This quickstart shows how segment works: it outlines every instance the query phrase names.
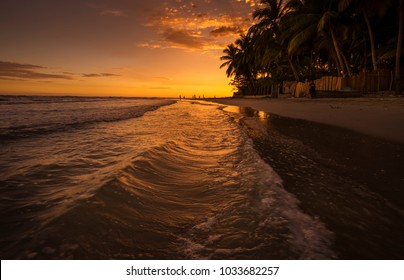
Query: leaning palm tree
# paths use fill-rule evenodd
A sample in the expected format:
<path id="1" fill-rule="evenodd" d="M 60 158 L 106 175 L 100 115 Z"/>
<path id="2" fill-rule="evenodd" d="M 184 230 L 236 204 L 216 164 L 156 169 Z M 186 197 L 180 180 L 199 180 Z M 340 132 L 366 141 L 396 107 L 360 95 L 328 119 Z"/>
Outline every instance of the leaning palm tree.
<path id="1" fill-rule="evenodd" d="M 253 19 L 256 19 L 260 21 L 254 26 L 262 30 L 269 29 L 275 33 L 277 33 L 280 19 L 284 12 L 284 0 L 260 0 L 262 7 L 257 9 L 253 12 Z"/>
<path id="2" fill-rule="evenodd" d="M 370 17 L 376 17 L 380 19 L 386 15 L 388 9 L 392 4 L 394 0 L 386 0 L 382 1 L 378 0 L 339 0 L 339 11 L 344 11 L 346 12 L 350 10 L 352 14 L 358 14 L 362 16 L 366 24 L 370 44 L 373 70 L 378 70 L 376 52 L 374 34 L 372 26 L 371 27 Z"/>
<path id="3" fill-rule="evenodd" d="M 350 8 L 354 10 L 357 13 L 362 13 L 366 23 L 368 30 L 369 37 L 371 48 L 373 68 L 375 70 L 377 70 L 377 60 L 374 39 L 373 32 L 369 18 L 370 17 L 376 17 L 380 19 L 386 16 L 388 9 L 394 5 L 398 5 L 397 9 L 399 22 L 398 24 L 397 45 L 395 53 L 396 60 L 395 67 L 396 91 L 399 92 L 401 87 L 400 83 L 401 83 L 400 71 L 401 65 L 400 65 L 402 49 L 402 44 L 404 28 L 404 1 L 402 0 L 397 1 L 391 0 L 386 0 L 382 1 L 376 0 L 340 0 L 339 6 L 340 10 L 346 10 Z"/>
<path id="4" fill-rule="evenodd" d="M 257 73 L 256 54 L 254 48 L 256 37 L 252 36 L 253 35 L 248 33 L 246 34 L 242 34 L 234 43 L 239 47 L 240 51 L 238 55 L 240 63 L 239 62 L 238 69 L 239 73 L 242 78 L 243 85 L 253 91 L 255 91 L 255 81 Z"/>
<path id="5" fill-rule="evenodd" d="M 338 69 L 342 71 L 343 75 L 350 75 L 350 70 L 349 65 L 340 44 L 341 40 L 338 36 L 338 31 L 341 26 L 340 19 L 335 6 L 336 0 L 326 0 L 322 1 L 316 0 L 290 0 L 286 6 L 286 13 L 282 18 L 281 24 L 282 36 L 282 40 L 287 47 L 288 53 L 291 56 L 304 52 L 308 53 L 311 57 L 314 51 L 319 51 L 319 47 L 318 43 L 328 39 L 332 44 L 322 44 L 322 46 L 332 46 L 332 49 L 329 49 L 330 57 L 335 58 L 335 63 Z"/>
<path id="6" fill-rule="evenodd" d="M 227 46 L 223 51 L 224 55 L 220 57 L 220 60 L 225 61 L 225 62 L 220 65 L 220 69 L 221 68 L 227 67 L 226 72 L 227 77 L 231 77 L 235 75 L 237 72 L 237 70 L 239 62 L 237 61 L 239 49 L 232 43 Z"/>
<path id="7" fill-rule="evenodd" d="M 232 83 L 239 88 L 244 87 L 253 87 L 256 73 L 256 68 L 254 62 L 254 54 L 252 48 L 253 45 L 251 36 L 246 35 L 241 35 L 233 45 L 233 43 L 227 46 L 225 50 L 223 51 L 224 55 L 220 59 L 226 61 L 219 68 L 227 67 L 226 73 L 228 77 L 233 77 Z"/>
<path id="8" fill-rule="evenodd" d="M 282 17 L 280 23 L 280 40 L 282 45 L 287 52 L 287 54 L 291 68 L 297 82 L 300 80 L 299 75 L 291 60 L 294 58 L 300 62 L 296 65 L 301 68 L 308 68 L 304 65 L 298 65 L 307 60 L 305 57 L 309 57 L 313 65 L 313 53 L 315 49 L 316 42 L 319 37 L 319 33 L 317 31 L 317 26 L 319 15 L 316 11 L 321 10 L 322 4 L 318 1 L 312 1 L 290 0 L 285 7 L 285 13 Z M 312 66 L 307 67 L 312 69 Z M 306 74 L 299 74 L 304 76 Z M 299 59 L 300 56 L 303 59 Z"/>
<path id="9" fill-rule="evenodd" d="M 318 31 L 324 34 L 328 34 L 331 38 L 335 53 L 339 63 L 344 76 L 346 75 L 350 76 L 351 75 L 349 66 L 340 45 L 336 35 L 336 27 L 338 19 L 338 15 L 336 11 L 328 10 L 323 13 L 318 23 Z"/>
<path id="10" fill-rule="evenodd" d="M 255 39 L 254 50 L 256 60 L 255 63 L 260 71 L 262 76 L 270 76 L 273 83 L 276 82 L 282 84 L 282 79 L 285 75 L 285 69 L 288 70 L 288 67 L 283 67 L 286 60 L 286 65 L 289 63 L 296 80 L 298 82 L 299 78 L 292 61 L 281 44 L 279 24 L 285 12 L 285 1 L 279 0 L 261 0 L 261 7 L 257 9 L 253 12 L 253 18 L 258 21 L 249 30 L 249 34 Z"/>

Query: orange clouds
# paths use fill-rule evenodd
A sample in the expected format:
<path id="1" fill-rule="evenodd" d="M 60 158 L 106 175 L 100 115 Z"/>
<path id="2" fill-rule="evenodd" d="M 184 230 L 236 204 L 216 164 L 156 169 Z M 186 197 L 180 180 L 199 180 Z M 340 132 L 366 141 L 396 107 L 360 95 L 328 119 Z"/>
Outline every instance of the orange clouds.
<path id="1" fill-rule="evenodd" d="M 160 35 L 160 39 L 143 43 L 139 46 L 155 48 L 185 48 L 193 50 L 212 50 L 223 49 L 226 44 L 241 33 L 247 30 L 251 23 L 249 15 L 251 7 L 255 5 L 255 1 L 246 1 L 228 0 L 216 1 L 202 0 L 196 1 L 174 0 L 176 1 L 166 2 L 165 5 L 158 15 L 152 16 L 145 26 L 152 28 Z"/>
<path id="2" fill-rule="evenodd" d="M 197 92 L 206 96 L 222 96 L 231 94 L 231 88 L 223 70 L 219 69 L 221 52 L 227 44 L 231 43 L 240 32 L 245 32 L 250 25 L 252 8 L 259 0 L 157 0 L 153 1 L 135 0 L 55 0 L 25 1 L 23 6 L 20 1 L 4 0 L 0 12 L 0 51 L 2 55 L 0 63 L 0 93 L 34 93 L 96 95 L 175 96 L 179 94 L 190 96 Z"/>
<path id="3" fill-rule="evenodd" d="M 162 34 L 162 35 L 165 41 L 175 44 L 193 49 L 202 49 L 205 47 L 206 39 L 201 36 L 200 37 L 200 33 L 187 30 L 180 30 L 171 28 L 167 28 Z"/>

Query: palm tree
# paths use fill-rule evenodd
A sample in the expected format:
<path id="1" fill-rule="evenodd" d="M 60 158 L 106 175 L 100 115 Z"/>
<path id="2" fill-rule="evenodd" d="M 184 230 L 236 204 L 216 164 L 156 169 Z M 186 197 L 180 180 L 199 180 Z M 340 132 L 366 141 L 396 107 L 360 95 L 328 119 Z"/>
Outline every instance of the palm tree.
<path id="1" fill-rule="evenodd" d="M 284 0 L 261 0 L 261 4 L 265 7 L 256 9 L 253 13 L 253 19 L 258 19 L 259 21 L 255 26 L 259 29 L 263 30 L 267 29 L 271 30 L 275 33 L 277 33 L 280 19 L 284 12 Z"/>
<path id="2" fill-rule="evenodd" d="M 286 52 L 281 43 L 280 39 L 280 33 L 279 24 L 285 12 L 285 8 L 284 1 L 280 0 L 262 0 L 261 3 L 262 7 L 257 9 L 253 13 L 253 18 L 259 21 L 249 29 L 250 36 L 255 39 L 254 51 L 256 55 L 256 64 L 261 73 L 261 76 L 270 76 L 273 83 L 279 83 L 281 89 L 283 81 L 290 67 L 284 67 L 285 63 L 290 65 L 296 81 L 299 81 L 299 77 L 290 57 L 288 57 Z"/>
<path id="3" fill-rule="evenodd" d="M 314 0 L 291 0 L 286 6 L 286 14 L 282 17 L 281 24 L 281 39 L 288 50 L 288 55 L 292 57 L 296 55 L 304 55 L 310 57 L 313 65 L 315 60 L 314 54 L 320 52 L 322 47 L 328 49 L 330 57 L 334 59 L 337 69 L 342 69 L 344 74 L 349 72 L 349 67 L 345 61 L 343 53 L 338 41 L 340 41 L 336 34 L 339 21 L 338 13 L 333 10 L 335 1 L 331 0 L 322 1 Z"/>
<path id="4" fill-rule="evenodd" d="M 227 46 L 221 59 L 225 62 L 220 67 L 227 67 L 226 73 L 237 87 L 255 89 L 255 85 L 281 84 L 293 75 L 297 82 L 301 79 L 313 79 L 315 75 L 329 75 L 334 72 L 344 76 L 351 76 L 351 71 L 356 72 L 366 68 L 369 58 L 368 54 L 370 48 L 372 68 L 376 71 L 377 67 L 394 68 L 393 58 L 396 57 L 395 74 L 397 91 L 401 89 L 400 66 L 404 28 L 404 0 L 386 0 L 382 1 L 366 0 L 261 0 L 261 6 L 252 14 L 256 22 L 249 30 L 247 34 L 243 35 L 234 43 Z M 399 23 L 392 18 L 393 8 L 397 9 L 398 4 Z M 398 35 L 394 32 L 398 25 Z M 374 24 L 379 19 L 379 25 Z"/>
<path id="5" fill-rule="evenodd" d="M 220 68 L 227 67 L 226 72 L 227 77 L 231 77 L 235 75 L 236 75 L 237 70 L 239 62 L 237 60 L 237 55 L 239 51 L 239 49 L 232 43 L 231 42 L 223 51 L 224 55 L 220 57 L 220 60 L 225 61 L 225 62 L 220 65 Z"/>
<path id="6" fill-rule="evenodd" d="M 371 47 L 373 70 L 377 70 L 377 59 L 375 47 L 373 31 L 370 22 L 369 17 L 374 17 L 383 18 L 387 14 L 387 10 L 396 2 L 392 0 L 377 1 L 379 0 L 340 0 L 340 4 L 339 6 L 341 10 L 346 10 L 353 6 L 354 11 L 358 12 L 362 12 L 364 18 L 368 29 L 369 38 Z M 399 17 L 397 40 L 397 45 L 395 53 L 396 60 L 395 67 L 396 91 L 399 92 L 401 85 L 401 79 L 400 74 L 401 62 L 402 44 L 404 28 L 404 5 L 403 0 L 398 0 L 398 19 Z"/>
<path id="7" fill-rule="evenodd" d="M 342 71 L 343 76 L 347 75 L 350 76 L 350 70 L 346 58 L 345 58 L 336 35 L 336 27 L 338 19 L 338 13 L 332 10 L 328 10 L 323 12 L 319 20 L 318 25 L 318 31 L 324 34 L 329 34 L 331 38 L 333 47 L 340 66 Z"/>
<path id="8" fill-rule="evenodd" d="M 317 31 L 317 27 L 319 18 L 319 14 L 315 11 L 321 10 L 322 6 L 319 1 L 312 1 L 290 0 L 285 7 L 285 13 L 282 17 L 280 23 L 280 31 L 281 35 L 280 38 L 282 45 L 286 50 L 289 58 L 291 67 L 295 77 L 296 81 L 300 80 L 296 69 L 292 63 L 292 59 L 295 58 L 299 61 L 301 69 L 305 69 L 312 74 L 309 75 L 312 76 L 313 54 L 315 50 L 314 46 L 319 39 L 319 34 Z M 307 60 L 305 57 L 309 57 L 311 62 L 309 65 L 306 64 Z M 303 76 L 307 76 L 307 74 L 300 73 Z"/>
<path id="9" fill-rule="evenodd" d="M 235 42 L 239 49 L 240 50 L 238 55 L 240 63 L 239 62 L 238 68 L 240 76 L 240 81 L 243 86 L 250 89 L 254 91 L 255 85 L 254 81 L 256 77 L 257 71 L 255 53 L 253 48 L 254 44 L 254 38 L 249 34 L 242 34 Z"/>
<path id="10" fill-rule="evenodd" d="M 374 34 L 369 17 L 373 17 L 376 16 L 380 18 L 384 17 L 387 11 L 387 8 L 392 5 L 393 0 L 386 0 L 382 1 L 378 0 L 339 0 L 339 11 L 348 11 L 350 8 L 354 13 L 362 15 L 366 24 L 367 29 L 368 33 L 371 50 L 372 64 L 375 71 L 378 69 L 377 62 L 375 43 Z"/>
<path id="11" fill-rule="evenodd" d="M 401 93 L 401 75 L 400 71 L 401 65 L 400 61 L 401 61 L 402 48 L 402 44 L 404 28 L 404 0 L 399 0 L 399 6 L 398 10 L 399 20 L 399 24 L 397 40 L 396 62 L 395 70 L 396 86 L 396 93 Z"/>
<path id="12" fill-rule="evenodd" d="M 238 87 L 239 89 L 245 87 L 253 87 L 256 74 L 256 70 L 254 62 L 254 53 L 252 49 L 253 44 L 251 36 L 245 35 L 241 35 L 233 45 L 233 43 L 227 46 L 223 53 L 226 54 L 219 59 L 226 61 L 219 68 L 227 67 L 226 73 L 228 77 L 234 77 L 232 83 Z"/>

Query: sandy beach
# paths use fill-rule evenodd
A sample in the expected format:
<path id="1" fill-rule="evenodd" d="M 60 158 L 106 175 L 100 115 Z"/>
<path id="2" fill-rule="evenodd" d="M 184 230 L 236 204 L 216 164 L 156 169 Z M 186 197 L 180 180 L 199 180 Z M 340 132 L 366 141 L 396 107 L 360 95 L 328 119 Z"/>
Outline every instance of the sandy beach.
<path id="1" fill-rule="evenodd" d="M 400 234 L 404 229 L 401 221 L 404 214 L 402 207 L 402 186 L 404 178 L 402 177 L 404 132 L 402 126 L 404 119 L 404 100 L 399 98 L 322 99 L 318 100 L 302 99 L 269 99 L 246 98 L 242 99 L 220 99 L 214 101 L 235 107 L 224 107 L 225 111 L 242 113 L 244 117 L 236 120 L 245 128 L 255 147 L 262 157 L 282 178 L 285 189 L 292 193 L 299 199 L 302 210 L 326 223 L 327 227 L 335 233 L 335 249 L 339 259 L 387 259 L 402 258 L 404 249 L 401 245 L 404 241 Z"/>
<path id="2" fill-rule="evenodd" d="M 333 99 L 311 99 L 281 98 L 277 99 L 261 98 L 228 98 L 211 100 L 223 104 L 244 107 L 250 107 L 254 109 L 282 116 L 316 122 L 344 128 L 379 138 L 400 143 L 404 143 L 404 131 L 403 127 L 404 119 L 404 98 L 355 98 Z"/>
<path id="3" fill-rule="evenodd" d="M 322 123 L 321 113 L 325 116 L 349 106 L 353 119 L 358 111 L 384 108 L 377 105 L 354 105 L 361 100 L 326 101 L 322 100 L 223 100 L 238 106 L 228 106 L 196 100 L 135 99 L 72 97 L 26 97 L 3 97 L 1 109 L 4 127 L 0 131 L 0 179 L 2 203 L 0 244 L 4 259 L 404 259 L 403 190 L 403 144 L 357 133 L 353 130 Z M 281 113 L 296 114 L 299 110 L 318 117 L 317 122 L 280 116 Z M 280 115 L 266 113 L 249 108 L 258 106 L 276 107 Z M 397 109 L 392 101 L 385 107 Z"/>

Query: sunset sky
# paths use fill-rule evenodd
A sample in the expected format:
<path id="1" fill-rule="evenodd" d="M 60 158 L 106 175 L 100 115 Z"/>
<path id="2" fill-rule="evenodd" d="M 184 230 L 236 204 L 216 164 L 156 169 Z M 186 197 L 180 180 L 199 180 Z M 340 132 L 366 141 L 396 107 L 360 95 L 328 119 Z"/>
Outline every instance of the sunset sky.
<path id="1" fill-rule="evenodd" d="M 51 94 L 121 96 L 139 96 L 176 97 L 180 94 L 189 97 L 194 94 L 207 97 L 231 96 L 232 90 L 224 69 L 218 69 L 221 63 L 219 59 L 225 46 L 230 43 L 251 24 L 251 13 L 256 7 L 256 1 L 252 0 L 108 0 L 2 0 L 0 4 L 0 94 Z"/>

